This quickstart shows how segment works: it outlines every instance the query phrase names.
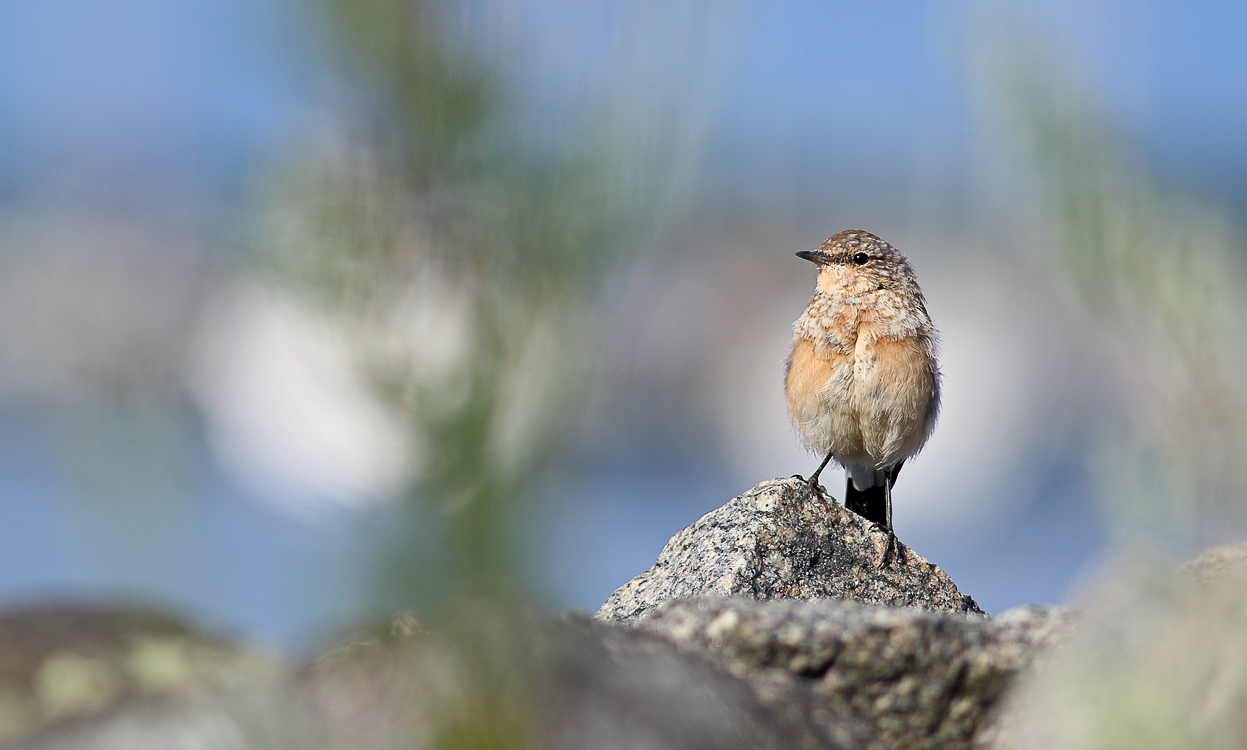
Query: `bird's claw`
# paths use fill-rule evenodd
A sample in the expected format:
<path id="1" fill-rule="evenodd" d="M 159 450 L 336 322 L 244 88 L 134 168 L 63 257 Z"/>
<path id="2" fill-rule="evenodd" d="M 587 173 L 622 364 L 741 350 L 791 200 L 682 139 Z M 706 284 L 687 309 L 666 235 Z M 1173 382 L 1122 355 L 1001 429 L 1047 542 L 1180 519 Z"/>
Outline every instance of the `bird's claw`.
<path id="1" fill-rule="evenodd" d="M 881 560 L 881 564 L 889 564 L 889 559 L 903 561 L 902 554 L 900 550 L 899 543 L 893 529 L 890 528 L 886 529 L 888 535 L 888 542 Z"/>

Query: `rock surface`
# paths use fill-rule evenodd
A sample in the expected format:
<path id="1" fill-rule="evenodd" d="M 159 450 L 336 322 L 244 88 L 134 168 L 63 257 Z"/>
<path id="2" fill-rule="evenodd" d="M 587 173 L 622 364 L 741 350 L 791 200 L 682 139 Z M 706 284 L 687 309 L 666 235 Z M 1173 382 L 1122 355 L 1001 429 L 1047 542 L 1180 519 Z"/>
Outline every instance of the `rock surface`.
<path id="1" fill-rule="evenodd" d="M 547 658 L 541 667 L 542 687 L 536 692 L 543 707 L 543 736 L 537 746 L 556 748 L 773 748 L 777 750 L 887 748 L 873 739 L 869 726 L 841 707 L 828 705 L 808 684 L 793 681 L 770 701 L 750 684 L 723 671 L 703 654 L 682 650 L 666 638 L 650 632 L 578 617 L 566 620 L 545 633 L 553 658 Z"/>
<path id="2" fill-rule="evenodd" d="M 442 634 L 350 649 L 318 663 L 304 686 L 312 700 L 303 706 L 310 723 L 325 726 L 325 747 L 358 750 L 444 747 L 447 729 L 471 727 L 466 736 L 492 738 L 472 746 L 566 750 L 698 749 L 745 750 L 887 750 L 864 722 L 825 701 L 809 684 L 789 680 L 770 701 L 763 701 L 750 684 L 729 674 L 699 652 L 681 648 L 659 634 L 573 615 L 551 622 L 525 626 L 507 634 L 478 632 L 468 640 Z"/>
<path id="3" fill-rule="evenodd" d="M 513 611 L 480 609 L 467 613 L 456 627 L 409 629 L 335 649 L 288 681 L 273 683 L 267 691 L 246 690 L 212 700 L 131 703 L 89 722 L 64 727 L 17 746 L 29 750 L 106 750 L 136 747 L 224 750 L 256 746 L 373 749 L 472 746 L 565 750 L 702 749 L 888 750 L 892 748 L 965 748 L 1016 674 L 1069 627 L 1067 614 L 1028 609 L 998 619 L 833 601 L 759 601 L 709 597 L 668 603 L 639 626 L 613 625 L 578 614 L 541 622 Z"/>
<path id="4" fill-rule="evenodd" d="M 890 747 L 968 749 L 1017 675 L 1073 629 L 1074 615 L 1067 609 L 1020 608 L 997 619 L 909 609 L 873 607 L 845 601 L 759 601 L 711 596 L 665 604 L 637 627 L 667 638 L 684 650 L 704 655 L 725 671 L 749 684 L 762 703 L 794 714 L 806 710 L 803 721 L 831 732 L 844 714 L 858 718 L 870 727 L 872 736 Z M 811 709 L 793 705 L 789 696 L 805 688 L 819 697 Z"/>
<path id="5" fill-rule="evenodd" d="M 600 620 L 629 623 L 647 618 L 661 602 L 710 594 L 746 597 L 761 600 L 830 598 L 960 613 L 981 612 L 971 597 L 961 594 L 945 572 L 899 542 L 888 555 L 888 535 L 876 526 L 825 497 L 813 497 L 803 481 L 794 478 L 766 481 L 708 514 L 670 539 L 654 566 L 615 591 L 595 615 Z"/>

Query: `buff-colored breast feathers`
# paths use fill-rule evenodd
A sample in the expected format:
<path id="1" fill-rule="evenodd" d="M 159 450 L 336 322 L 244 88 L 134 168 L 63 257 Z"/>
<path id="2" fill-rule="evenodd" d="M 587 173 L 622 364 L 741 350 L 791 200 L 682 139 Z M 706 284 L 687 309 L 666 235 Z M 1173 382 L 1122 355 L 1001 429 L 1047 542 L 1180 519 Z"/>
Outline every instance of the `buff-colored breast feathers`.
<path id="1" fill-rule="evenodd" d="M 855 361 L 853 391 L 866 450 L 878 465 L 888 465 L 917 451 L 925 441 L 933 425 L 938 404 L 938 378 L 935 360 L 931 357 L 928 343 L 923 336 L 900 338 L 859 339 Z"/>

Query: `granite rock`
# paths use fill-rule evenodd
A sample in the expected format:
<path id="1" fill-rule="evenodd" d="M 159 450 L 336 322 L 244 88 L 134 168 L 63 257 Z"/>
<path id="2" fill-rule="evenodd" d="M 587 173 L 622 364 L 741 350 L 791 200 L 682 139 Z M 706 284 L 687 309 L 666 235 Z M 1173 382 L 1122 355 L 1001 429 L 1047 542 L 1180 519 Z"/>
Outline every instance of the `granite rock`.
<path id="1" fill-rule="evenodd" d="M 898 541 L 890 552 L 887 532 L 824 496 L 816 497 L 802 480 L 791 478 L 763 482 L 676 534 L 662 551 L 654 566 L 615 591 L 595 615 L 599 619 L 630 624 L 645 619 L 662 602 L 708 594 L 746 597 L 760 600 L 829 598 L 959 613 L 981 612 L 970 596 L 963 595 L 945 572 Z"/>
<path id="2" fill-rule="evenodd" d="M 1018 674 L 1072 631 L 1075 615 L 1068 609 L 1020 608 L 998 618 L 866 605 L 843 601 L 762 601 L 712 596 L 666 603 L 636 627 L 668 638 L 682 649 L 704 655 L 726 672 L 748 683 L 763 704 L 792 713 L 807 712 L 795 722 L 831 730 L 843 723 L 843 715 L 854 716 L 870 727 L 872 736 L 890 747 L 960 749 L 972 747 L 977 733 L 990 724 L 994 710 Z M 798 707 L 788 698 L 803 688 L 814 692 L 821 700 Z"/>

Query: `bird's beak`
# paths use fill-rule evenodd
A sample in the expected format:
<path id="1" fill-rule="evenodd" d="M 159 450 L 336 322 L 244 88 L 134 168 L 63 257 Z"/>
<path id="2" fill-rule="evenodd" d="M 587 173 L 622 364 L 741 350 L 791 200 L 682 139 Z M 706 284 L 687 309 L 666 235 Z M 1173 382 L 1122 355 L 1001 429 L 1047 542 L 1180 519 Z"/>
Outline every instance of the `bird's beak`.
<path id="1" fill-rule="evenodd" d="M 794 254 L 800 258 L 813 262 L 820 265 L 824 264 L 828 261 L 821 253 L 814 251 L 800 251 Z"/>

